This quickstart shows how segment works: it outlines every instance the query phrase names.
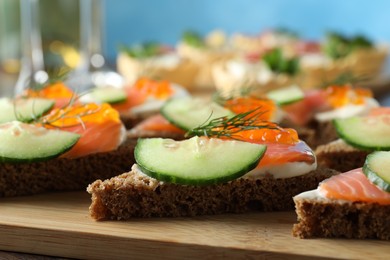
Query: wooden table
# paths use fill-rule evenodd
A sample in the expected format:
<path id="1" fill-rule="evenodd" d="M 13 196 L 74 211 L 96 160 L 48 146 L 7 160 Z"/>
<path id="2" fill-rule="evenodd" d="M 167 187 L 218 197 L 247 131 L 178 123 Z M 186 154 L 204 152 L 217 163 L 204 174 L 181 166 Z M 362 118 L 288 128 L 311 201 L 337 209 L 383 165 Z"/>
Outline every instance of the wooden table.
<path id="1" fill-rule="evenodd" d="M 61 257 L 97 259 L 145 259 L 156 258 L 185 259 L 260 258 L 280 259 L 329 258 L 360 259 L 384 259 L 390 255 L 390 241 L 327 239 L 304 240 L 292 237 L 291 232 L 292 225 L 297 220 L 294 212 L 231 214 L 190 218 L 136 219 L 129 221 L 109 221 L 97 222 L 91 219 L 88 214 L 88 207 L 90 203 L 90 196 L 85 192 L 69 192 L 67 193 L 46 194 L 33 196 L 0 199 L 0 250 L 4 250 Z M 25 258 L 29 259 L 46 259 L 44 258 Z"/>
<path id="2" fill-rule="evenodd" d="M 147 259 L 156 257 L 173 259 L 194 258 L 263 258 L 276 259 L 333 258 L 356 259 L 390 259 L 390 241 L 324 239 L 302 240 L 291 236 L 291 229 L 296 220 L 295 212 L 263 213 L 254 213 L 239 215 L 227 215 L 172 219 L 138 219 L 126 222 L 96 222 L 88 217 L 88 207 L 91 199 L 86 192 L 72 192 L 69 193 L 46 194 L 34 196 L 0 199 L 0 251 L 0 259 L 16 259 L 41 260 L 71 258 L 115 259 L 128 258 Z M 377 98 L 381 100 L 383 105 L 390 106 L 390 79 L 371 86 Z M 209 91 L 202 91 L 196 96 L 209 96 Z"/>

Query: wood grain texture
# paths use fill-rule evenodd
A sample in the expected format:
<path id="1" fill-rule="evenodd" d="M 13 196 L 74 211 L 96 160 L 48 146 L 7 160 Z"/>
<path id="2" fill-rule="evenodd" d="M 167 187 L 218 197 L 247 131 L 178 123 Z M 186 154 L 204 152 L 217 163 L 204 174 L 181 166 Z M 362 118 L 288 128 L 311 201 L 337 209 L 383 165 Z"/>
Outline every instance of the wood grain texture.
<path id="1" fill-rule="evenodd" d="M 90 196 L 83 192 L 70 192 L 4 199 L 0 199 L 0 250 L 4 250 L 61 257 L 99 259 L 149 259 L 153 257 L 176 259 L 191 258 L 196 259 L 227 258 L 231 259 L 256 258 L 279 259 L 327 258 L 362 259 L 384 259 L 390 255 L 390 242 L 386 241 L 362 240 L 322 239 L 302 240 L 291 236 L 292 225 L 297 220 L 294 212 L 235 214 L 189 218 L 159 219 L 135 219 L 131 221 L 111 221 L 97 222 L 91 219 L 88 214 L 88 209 L 90 202 Z"/>

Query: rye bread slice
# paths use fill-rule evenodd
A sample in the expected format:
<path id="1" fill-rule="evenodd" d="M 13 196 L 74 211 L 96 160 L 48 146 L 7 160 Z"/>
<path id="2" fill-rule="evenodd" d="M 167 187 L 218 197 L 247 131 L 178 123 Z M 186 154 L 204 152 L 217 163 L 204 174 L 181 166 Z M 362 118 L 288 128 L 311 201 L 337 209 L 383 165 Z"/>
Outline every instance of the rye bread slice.
<path id="1" fill-rule="evenodd" d="M 304 191 L 316 188 L 319 182 L 337 173 L 331 169 L 320 168 L 305 175 L 296 177 L 281 179 L 275 179 L 269 175 L 261 179 L 254 180 L 241 178 L 227 183 L 205 186 L 195 186 L 164 183 L 140 173 L 134 169 L 131 171 L 104 181 L 98 180 L 89 185 L 87 190 L 92 196 L 92 202 L 89 209 L 91 217 L 97 220 L 111 219 L 120 220 L 125 220 L 137 217 L 147 218 L 152 217 L 177 217 L 220 214 L 225 213 L 240 213 L 254 210 L 261 211 L 281 211 L 294 209 L 293 196 Z"/>
<path id="2" fill-rule="evenodd" d="M 312 238 L 316 237 L 331 238 L 375 239 L 390 240 L 390 205 L 380 205 L 375 203 L 331 201 L 313 198 L 314 199 L 302 198 L 294 198 L 299 223 L 294 225 L 292 231 L 294 236 L 302 238 Z"/>
<path id="3" fill-rule="evenodd" d="M 334 141 L 327 144 L 318 146 L 315 150 L 318 165 L 329 168 L 334 169 L 341 172 L 345 172 L 351 170 L 361 167 L 364 163 L 367 156 L 370 152 L 358 149 L 347 144 L 340 139 L 335 141 Z"/>
<path id="4" fill-rule="evenodd" d="M 0 197 L 7 197 L 25 195 L 29 195 L 47 192 L 58 191 L 83 190 L 92 182 L 98 179 L 109 178 L 130 170 L 135 161 L 133 152 L 137 141 L 136 139 L 127 139 L 117 150 L 108 152 L 93 154 L 79 158 L 72 159 L 62 158 L 58 158 L 43 162 L 15 164 L 5 163 L 0 163 Z"/>

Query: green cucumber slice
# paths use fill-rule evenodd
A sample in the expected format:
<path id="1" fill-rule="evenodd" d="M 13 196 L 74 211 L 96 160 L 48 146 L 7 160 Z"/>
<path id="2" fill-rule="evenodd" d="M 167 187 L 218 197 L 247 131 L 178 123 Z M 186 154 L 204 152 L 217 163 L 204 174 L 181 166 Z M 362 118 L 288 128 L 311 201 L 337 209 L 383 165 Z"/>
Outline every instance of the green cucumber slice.
<path id="1" fill-rule="evenodd" d="M 135 149 L 135 158 L 139 167 L 145 174 L 162 181 L 187 185 L 207 185 L 231 181 L 242 176 L 257 166 L 266 149 L 265 145 L 254 144 L 250 143 L 231 140 L 224 140 L 212 138 L 210 139 L 196 136 L 183 141 L 175 141 L 171 139 L 156 138 L 144 139 L 139 139 Z"/>
<path id="2" fill-rule="evenodd" d="M 5 123 L 0 125 L 0 163 L 21 163 L 43 161 L 54 158 L 67 151 L 74 146 L 80 137 L 81 135 L 70 132 L 58 130 L 51 130 L 33 125 L 27 124 L 17 121 Z"/>
<path id="3" fill-rule="evenodd" d="M 184 130 L 188 131 L 194 128 L 207 123 L 211 120 L 217 118 L 225 116 L 234 116 L 234 113 L 213 102 L 202 99 L 196 98 L 187 97 L 183 98 L 176 98 L 172 99 L 165 103 L 161 110 L 161 114 L 170 122 L 180 128 Z"/>
<path id="4" fill-rule="evenodd" d="M 358 116 L 347 118 L 341 119 L 337 119 L 333 120 L 334 125 L 339 137 L 343 139 L 347 143 L 357 148 L 364 150 L 372 151 L 379 150 L 390 150 L 390 117 L 386 115 L 385 115 L 375 117 L 371 116 Z"/>
<path id="5" fill-rule="evenodd" d="M 110 87 L 102 87 L 100 88 L 95 88 L 91 90 L 91 92 L 82 97 L 82 100 L 89 102 L 105 103 L 114 104 L 125 102 L 127 99 L 127 95 L 125 90 L 120 88 Z"/>
<path id="6" fill-rule="evenodd" d="M 267 93 L 267 97 L 270 99 L 274 100 L 278 105 L 286 105 L 294 103 L 303 99 L 304 97 L 304 93 L 301 88 L 295 85 L 279 89 L 273 90 Z"/>
<path id="7" fill-rule="evenodd" d="M 55 103 L 53 100 L 41 98 L 19 98 L 14 100 L 7 98 L 0 98 L 0 111 L 1 109 L 0 118 L 0 124 L 2 123 L 14 121 L 16 120 L 24 122 L 30 122 L 37 118 L 41 117 L 44 114 L 52 109 Z"/>
<path id="8" fill-rule="evenodd" d="M 385 191 L 390 192 L 390 151 L 378 151 L 372 153 L 367 156 L 365 163 L 363 167 L 363 171 L 369 180 L 380 188 Z"/>

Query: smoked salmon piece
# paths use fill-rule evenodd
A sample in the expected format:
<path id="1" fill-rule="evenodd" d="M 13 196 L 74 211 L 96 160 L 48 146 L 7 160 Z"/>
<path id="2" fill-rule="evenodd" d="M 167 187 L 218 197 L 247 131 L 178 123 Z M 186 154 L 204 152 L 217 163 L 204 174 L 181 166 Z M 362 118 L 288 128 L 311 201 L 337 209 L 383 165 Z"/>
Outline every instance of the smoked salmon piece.
<path id="1" fill-rule="evenodd" d="M 288 163 L 297 162 L 301 162 L 306 163 L 310 165 L 316 162 L 316 159 L 314 153 L 308 145 L 304 141 L 299 141 L 298 143 L 291 145 L 292 144 L 274 143 L 261 143 L 267 145 L 267 149 L 265 153 L 258 166 L 259 167 L 275 165 L 282 165 Z"/>
<path id="2" fill-rule="evenodd" d="M 123 125 L 119 117 L 119 113 L 108 104 L 100 104 L 88 103 L 90 104 L 70 106 L 63 109 L 56 109 L 43 118 L 41 125 L 47 128 L 58 128 L 62 130 L 77 133 L 81 135 L 80 139 L 69 151 L 62 155 L 62 157 L 71 158 L 81 157 L 90 154 L 101 152 L 106 152 L 114 150 L 119 146 L 122 141 L 123 135 L 122 136 Z"/>
<path id="3" fill-rule="evenodd" d="M 73 103 L 77 102 L 76 97 L 77 97 L 76 93 L 69 88 L 62 82 L 58 82 L 48 85 L 41 89 L 37 90 L 31 89 L 27 89 L 23 94 L 24 96 L 45 98 L 54 100 L 55 102 L 54 108 L 63 108 L 69 105 L 71 101 Z"/>
<path id="4" fill-rule="evenodd" d="M 375 107 L 377 108 L 372 108 L 369 113 L 368 116 L 377 116 L 386 115 L 390 115 L 390 107 Z"/>
<path id="5" fill-rule="evenodd" d="M 131 131 L 136 132 L 149 131 L 164 132 L 168 132 L 180 134 L 185 134 L 185 131 L 177 127 L 172 124 L 160 114 L 155 115 L 151 116 L 143 121 L 133 128 L 132 127 Z"/>
<path id="6" fill-rule="evenodd" d="M 319 187 L 319 191 L 326 197 L 330 199 L 334 199 L 343 200 L 354 202 L 365 202 L 376 203 L 384 205 L 390 205 L 390 193 L 382 190 L 374 184 L 370 182 L 364 174 L 361 167 L 332 177 L 320 183 Z"/>
<path id="7" fill-rule="evenodd" d="M 127 94 L 127 98 L 125 102 L 120 103 L 111 105 L 120 112 L 126 112 L 130 109 L 134 107 L 142 104 L 150 98 L 161 100 L 166 100 L 174 94 L 174 89 L 169 82 L 165 80 L 157 81 L 145 78 L 141 78 L 132 86 L 125 88 Z"/>

